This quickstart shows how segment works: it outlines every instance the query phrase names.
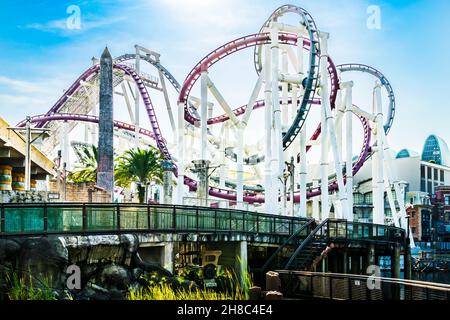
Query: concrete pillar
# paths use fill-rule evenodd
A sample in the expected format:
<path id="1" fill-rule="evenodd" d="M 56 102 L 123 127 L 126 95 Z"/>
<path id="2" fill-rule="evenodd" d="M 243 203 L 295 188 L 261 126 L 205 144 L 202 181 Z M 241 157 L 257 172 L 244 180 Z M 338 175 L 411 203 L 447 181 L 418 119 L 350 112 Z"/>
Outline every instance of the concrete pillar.
<path id="1" fill-rule="evenodd" d="M 164 268 L 172 273 L 174 268 L 174 262 L 173 258 L 174 244 L 173 242 L 167 242 L 164 247 L 163 252 L 163 259 L 162 263 Z"/>
<path id="2" fill-rule="evenodd" d="M 247 241 L 240 241 L 238 244 L 237 252 L 237 256 L 239 257 L 236 262 L 237 266 L 236 270 L 238 270 L 240 280 L 241 282 L 242 287 L 243 286 L 245 282 L 245 278 L 244 278 L 248 271 L 248 245 Z"/>
<path id="3" fill-rule="evenodd" d="M 360 263 L 360 255 L 356 254 L 352 254 L 354 255 L 351 255 L 351 273 L 354 274 L 360 274 L 361 270 Z"/>
<path id="4" fill-rule="evenodd" d="M 100 104 L 99 121 L 98 158 L 99 158 L 97 178 L 97 185 L 112 194 L 114 190 L 114 170 L 113 147 L 113 80 L 113 60 L 107 48 L 105 48 L 100 61 L 100 89 L 99 106 Z"/>
<path id="5" fill-rule="evenodd" d="M 328 256 L 329 262 L 328 260 L 329 267 L 329 271 L 333 273 L 338 273 L 339 271 L 339 262 L 338 264 L 339 255 L 335 252 L 333 253 L 328 254 Z"/>
<path id="6" fill-rule="evenodd" d="M 375 247 L 373 244 L 369 244 L 367 250 L 366 258 L 365 260 L 363 274 L 365 274 L 367 273 L 367 269 L 368 267 L 376 264 Z"/>
<path id="7" fill-rule="evenodd" d="M 341 256 L 342 258 L 342 266 L 341 264 L 342 269 L 342 273 L 347 274 L 348 272 L 348 256 L 346 248 L 345 251 L 344 249 Z"/>
<path id="8" fill-rule="evenodd" d="M 328 257 L 326 257 L 322 259 L 322 272 L 325 273 L 329 272 L 328 265 Z"/>
<path id="9" fill-rule="evenodd" d="M 412 268 L 411 253 L 411 249 L 409 244 L 407 244 L 405 249 L 404 260 L 404 275 L 405 279 L 410 280 L 412 279 Z"/>
<path id="10" fill-rule="evenodd" d="M 163 204 L 172 204 L 172 200 L 173 188 L 172 184 L 173 166 L 173 162 L 169 160 L 164 160 L 162 164 L 163 170 L 164 171 L 163 176 Z"/>
<path id="11" fill-rule="evenodd" d="M 391 256 L 391 276 L 392 278 L 399 279 L 400 277 L 400 247 L 397 245 L 396 245 L 393 252 Z"/>
<path id="12" fill-rule="evenodd" d="M 193 161 L 195 168 L 196 169 L 199 181 L 197 191 L 197 197 L 200 201 L 199 203 L 202 205 L 207 206 L 208 190 L 208 172 L 210 161 L 206 160 L 195 160 L 197 161 Z"/>

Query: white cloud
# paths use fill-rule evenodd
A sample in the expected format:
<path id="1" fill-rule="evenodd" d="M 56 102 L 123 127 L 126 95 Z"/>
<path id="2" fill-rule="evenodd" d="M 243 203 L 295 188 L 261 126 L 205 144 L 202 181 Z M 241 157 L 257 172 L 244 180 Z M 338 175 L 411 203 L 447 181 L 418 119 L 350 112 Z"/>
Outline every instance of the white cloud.
<path id="1" fill-rule="evenodd" d="M 4 85 L 11 89 L 11 90 L 15 90 L 19 92 L 30 93 L 45 92 L 49 90 L 32 82 L 31 82 L 20 80 L 18 80 L 3 76 L 0 76 L 0 85 Z"/>

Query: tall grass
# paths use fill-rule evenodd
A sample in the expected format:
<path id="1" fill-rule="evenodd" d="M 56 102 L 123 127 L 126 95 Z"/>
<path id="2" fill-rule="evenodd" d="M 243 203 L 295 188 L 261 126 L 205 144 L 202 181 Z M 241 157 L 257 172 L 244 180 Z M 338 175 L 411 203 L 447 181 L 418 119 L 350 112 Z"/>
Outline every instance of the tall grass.
<path id="1" fill-rule="evenodd" d="M 48 277 L 39 282 L 41 283 L 40 287 L 36 287 L 33 282 L 33 278 L 30 273 L 28 276 L 19 276 L 17 273 L 13 272 L 6 275 L 6 282 L 8 290 L 7 296 L 11 300 L 56 300 L 55 294 L 49 285 Z"/>
<path id="2" fill-rule="evenodd" d="M 187 288 L 180 285 L 175 286 L 167 281 L 164 277 L 158 283 L 155 276 L 151 275 L 147 278 L 140 278 L 145 280 L 147 285 L 138 289 L 129 289 L 126 298 L 128 300 L 249 300 L 249 295 L 248 290 L 253 284 L 250 274 L 247 271 L 243 272 L 241 279 L 234 270 L 226 269 L 216 276 L 226 283 L 226 288 L 220 291 L 204 287 L 200 288 L 192 282 Z M 185 281 L 179 276 L 176 280 L 180 284 Z"/>

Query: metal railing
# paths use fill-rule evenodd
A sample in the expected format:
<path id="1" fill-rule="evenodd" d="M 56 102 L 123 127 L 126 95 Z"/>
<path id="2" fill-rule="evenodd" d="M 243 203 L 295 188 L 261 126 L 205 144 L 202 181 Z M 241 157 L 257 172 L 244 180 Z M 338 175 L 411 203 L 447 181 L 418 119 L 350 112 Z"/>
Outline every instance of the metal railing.
<path id="1" fill-rule="evenodd" d="M 287 271 L 283 270 L 278 272 L 282 283 L 283 293 L 286 297 L 295 297 L 305 299 L 351 300 L 450 300 L 450 285 L 446 284 L 434 283 L 411 280 L 395 279 L 369 276 L 344 274 L 319 273 L 300 271 Z"/>
<path id="2" fill-rule="evenodd" d="M 238 203 L 241 205 L 242 210 L 248 211 L 249 209 L 249 204 L 246 202 L 241 202 L 225 200 L 211 199 L 200 198 L 192 197 L 183 197 L 183 205 L 192 206 L 197 206 L 214 208 L 233 209 L 237 209 Z"/>
<path id="3" fill-rule="evenodd" d="M 358 222 L 353 222 L 345 220 L 332 219 L 328 219 L 321 224 L 321 227 L 314 231 L 315 237 L 330 240 L 340 240 L 351 241 L 355 240 L 359 241 L 364 240 L 382 242 L 404 243 L 405 239 L 405 230 L 403 229 L 392 226 Z"/>
<path id="4" fill-rule="evenodd" d="M 70 234 L 119 233 L 134 232 L 161 232 L 238 233 L 290 236 L 307 223 L 310 219 L 263 214 L 245 211 L 203 207 L 160 205 L 118 204 L 72 203 L 47 203 L 43 204 L 0 204 L 1 220 L 0 237 L 25 235 Z"/>

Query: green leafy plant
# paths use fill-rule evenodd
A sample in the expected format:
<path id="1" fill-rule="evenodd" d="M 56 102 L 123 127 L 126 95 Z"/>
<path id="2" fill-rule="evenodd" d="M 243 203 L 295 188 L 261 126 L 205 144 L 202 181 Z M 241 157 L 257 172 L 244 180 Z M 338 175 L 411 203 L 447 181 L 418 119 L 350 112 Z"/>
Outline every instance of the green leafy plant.
<path id="1" fill-rule="evenodd" d="M 144 203 L 145 194 L 147 193 L 147 187 L 151 182 L 162 183 L 163 179 L 162 155 L 159 150 L 152 146 L 147 149 L 142 149 L 138 148 L 129 150 L 119 157 L 116 162 L 115 176 L 116 184 L 121 187 L 128 187 L 133 182 L 137 183 L 138 189 L 139 202 Z"/>
<path id="2" fill-rule="evenodd" d="M 82 145 L 75 149 L 75 151 L 79 161 L 74 165 L 76 170 L 68 175 L 68 179 L 73 182 L 77 183 L 96 182 L 97 178 L 98 158 L 98 148 L 93 145 Z"/>

